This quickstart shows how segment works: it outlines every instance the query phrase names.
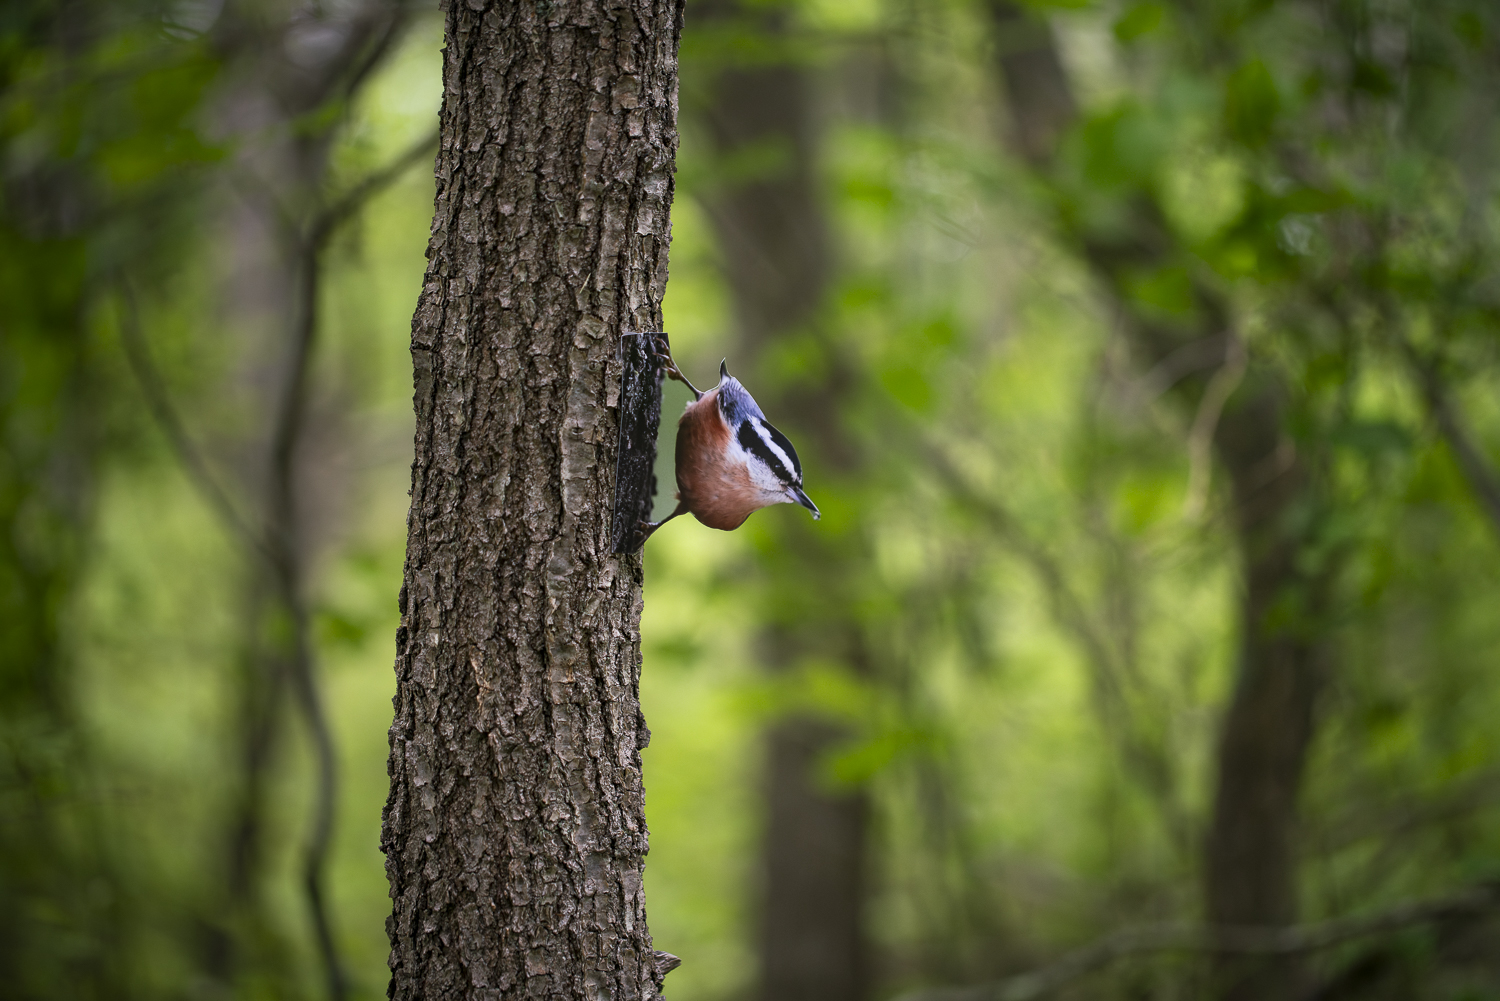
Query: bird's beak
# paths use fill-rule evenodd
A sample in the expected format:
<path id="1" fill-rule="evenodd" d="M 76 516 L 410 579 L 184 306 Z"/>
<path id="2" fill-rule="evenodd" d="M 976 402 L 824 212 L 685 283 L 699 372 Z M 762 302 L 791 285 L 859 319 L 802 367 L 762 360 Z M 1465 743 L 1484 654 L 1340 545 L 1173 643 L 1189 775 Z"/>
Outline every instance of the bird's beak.
<path id="1" fill-rule="evenodd" d="M 793 487 L 788 491 L 796 503 L 808 509 L 811 513 L 814 520 L 820 520 L 820 513 L 818 508 L 800 487 Z"/>
<path id="2" fill-rule="evenodd" d="M 721 380 L 725 379 L 730 377 L 727 368 L 727 358 L 721 361 L 721 368 L 720 370 Z"/>

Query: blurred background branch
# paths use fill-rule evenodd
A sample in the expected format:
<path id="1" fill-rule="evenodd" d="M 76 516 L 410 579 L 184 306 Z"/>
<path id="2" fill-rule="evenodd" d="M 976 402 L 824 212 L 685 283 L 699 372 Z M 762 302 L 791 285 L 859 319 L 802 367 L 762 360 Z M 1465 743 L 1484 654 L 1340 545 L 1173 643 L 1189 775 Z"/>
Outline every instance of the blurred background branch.
<path id="1" fill-rule="evenodd" d="M 1332 948 L 1356 939 L 1397 932 L 1410 927 L 1484 913 L 1500 905 L 1494 886 L 1480 886 L 1431 900 L 1409 903 L 1374 914 L 1307 925 L 1266 929 L 1180 925 L 1163 925 L 1121 930 L 1074 952 L 1048 967 L 991 985 L 918 992 L 903 996 L 903 1001 L 1029 1001 L 1054 994 L 1076 979 L 1132 956 L 1158 952 L 1190 952 L 1258 955 L 1280 955 L 1312 952 Z"/>
<path id="2" fill-rule="evenodd" d="M 151 356 L 149 346 L 142 331 L 137 298 L 128 280 L 121 275 L 117 280 L 122 309 L 120 320 L 121 340 L 133 374 L 155 421 L 171 446 L 177 460 L 195 488 L 220 519 L 226 532 L 240 541 L 248 551 L 270 561 L 272 554 L 264 532 L 249 525 L 235 508 L 233 502 L 217 482 L 204 457 L 189 433 L 171 399 L 165 383 Z"/>

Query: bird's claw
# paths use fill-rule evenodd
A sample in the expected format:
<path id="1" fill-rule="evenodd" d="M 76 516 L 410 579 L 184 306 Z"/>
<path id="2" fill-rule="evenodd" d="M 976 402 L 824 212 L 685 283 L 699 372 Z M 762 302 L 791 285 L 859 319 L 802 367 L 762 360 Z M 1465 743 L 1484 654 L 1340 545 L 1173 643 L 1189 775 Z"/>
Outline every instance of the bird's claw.
<path id="1" fill-rule="evenodd" d="M 670 355 L 656 353 L 654 356 L 659 364 L 663 372 L 668 377 L 680 381 L 687 381 L 673 360 Z"/>
<path id="2" fill-rule="evenodd" d="M 668 349 L 665 353 L 657 346 L 661 343 L 653 338 L 651 345 L 651 353 L 661 368 L 664 375 L 687 386 L 696 398 L 701 398 L 702 394 L 686 377 L 677 366 Z"/>

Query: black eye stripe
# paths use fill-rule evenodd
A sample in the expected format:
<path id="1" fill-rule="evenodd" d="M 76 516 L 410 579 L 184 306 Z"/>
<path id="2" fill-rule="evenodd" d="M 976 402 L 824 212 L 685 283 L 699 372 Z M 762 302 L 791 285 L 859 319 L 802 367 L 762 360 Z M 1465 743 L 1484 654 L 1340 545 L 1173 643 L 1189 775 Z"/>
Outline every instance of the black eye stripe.
<path id="1" fill-rule="evenodd" d="M 802 472 L 799 459 L 795 449 L 789 440 L 773 426 L 767 422 L 760 421 L 761 426 L 768 432 L 771 439 L 786 455 L 792 463 L 795 483 L 801 484 Z"/>
<path id="2" fill-rule="evenodd" d="M 800 464 L 790 442 L 768 423 L 754 418 L 743 422 L 740 426 L 737 438 L 743 448 L 763 461 L 779 479 L 790 484 L 801 484 Z M 791 460 L 793 469 L 788 469 L 777 449 L 784 453 Z M 777 447 L 773 449 L 762 436 L 762 428 Z"/>
<path id="3" fill-rule="evenodd" d="M 739 442 L 743 448 L 763 461 L 779 479 L 789 480 L 791 475 L 780 458 L 767 445 L 758 432 L 753 421 L 748 420 L 741 423 L 737 437 Z"/>

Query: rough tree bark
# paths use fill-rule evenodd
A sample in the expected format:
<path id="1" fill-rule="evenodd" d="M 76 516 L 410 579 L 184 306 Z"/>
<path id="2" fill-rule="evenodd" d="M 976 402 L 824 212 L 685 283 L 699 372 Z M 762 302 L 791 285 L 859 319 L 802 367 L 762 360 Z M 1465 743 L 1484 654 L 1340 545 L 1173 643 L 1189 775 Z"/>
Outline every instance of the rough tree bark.
<path id="1" fill-rule="evenodd" d="M 393 899 L 390 997 L 401 999 L 613 998 L 619 1001 L 656 997 L 663 972 L 646 927 L 641 878 L 647 843 L 639 751 L 650 737 L 638 706 L 641 558 L 609 553 L 619 370 L 617 347 L 621 330 L 660 330 L 675 156 L 679 0 L 567 0 L 515 3 L 456 0 L 448 6 L 436 209 L 427 275 L 412 327 L 417 425 L 389 770 L 392 778 L 382 840 Z"/>
<path id="2" fill-rule="evenodd" d="M 831 282 L 830 242 L 815 175 L 815 135 L 808 70 L 793 62 L 757 62 L 718 69 L 701 110 L 705 129 L 718 157 L 729 159 L 759 150 L 778 166 L 761 175 L 711 191 L 705 201 L 725 260 L 745 366 L 751 370 L 777 339 L 805 334 L 827 295 Z M 766 818 L 762 846 L 762 891 L 758 924 L 760 979 L 757 995 L 765 1001 L 862 1001 L 869 983 L 862 922 L 868 803 L 862 790 L 831 791 L 818 780 L 818 765 L 831 746 L 846 735 L 841 727 L 815 716 L 795 715 L 777 722 L 766 734 Z M 779 522 L 785 542 L 767 564 L 765 586 L 782 595 L 809 589 L 819 600 L 787 603 L 801 609 L 798 617 L 774 620 L 761 637 L 761 655 L 769 670 L 784 670 L 813 655 L 862 668 L 857 617 L 843 596 L 843 577 L 855 575 L 847 559 L 831 550 L 825 534 L 800 521 Z M 818 386 L 780 387 L 761 379 L 756 388 L 773 419 L 802 446 L 807 466 L 822 483 L 855 470 L 854 449 L 841 430 L 839 379 Z M 738 28 L 775 38 L 782 33 L 785 10 L 741 6 L 736 0 L 717 0 L 694 9 L 706 26 L 723 28 L 742 18 Z"/>
<path id="3" fill-rule="evenodd" d="M 1203 863 L 1205 913 L 1211 923 L 1232 926 L 1282 926 L 1297 919 L 1297 800 L 1314 726 L 1314 705 L 1323 675 L 1325 646 L 1315 627 L 1332 569 L 1306 570 L 1296 558 L 1306 542 L 1290 511 L 1318 506 L 1319 486 L 1313 469 L 1285 436 L 1288 390 L 1273 368 L 1251 362 L 1244 379 L 1226 401 L 1212 432 L 1213 455 L 1230 478 L 1233 528 L 1242 562 L 1236 684 L 1221 724 L 1214 802 Z M 1143 194 L 1132 208 L 1131 224 L 1110 233 L 1065 232 L 1118 308 L 1126 334 L 1143 364 L 1157 367 L 1195 351 L 1202 356 L 1171 393 L 1192 414 L 1244 348 L 1237 342 L 1228 305 L 1212 287 L 1196 286 L 1196 312 L 1190 320 L 1163 322 L 1131 309 L 1127 288 L 1133 275 L 1168 262 L 1173 246 L 1160 206 Z M 1045 172 L 1060 135 L 1077 116 L 1071 92 L 1048 26 L 1005 0 L 990 0 L 998 37 L 998 58 L 1018 151 L 1037 171 Z M 1295 957 L 1247 958 L 1227 955 L 1218 960 L 1216 995 L 1225 1001 L 1293 997 L 1299 973 Z M 1300 624 L 1277 623 L 1276 605 L 1295 597 L 1302 611 Z"/>

